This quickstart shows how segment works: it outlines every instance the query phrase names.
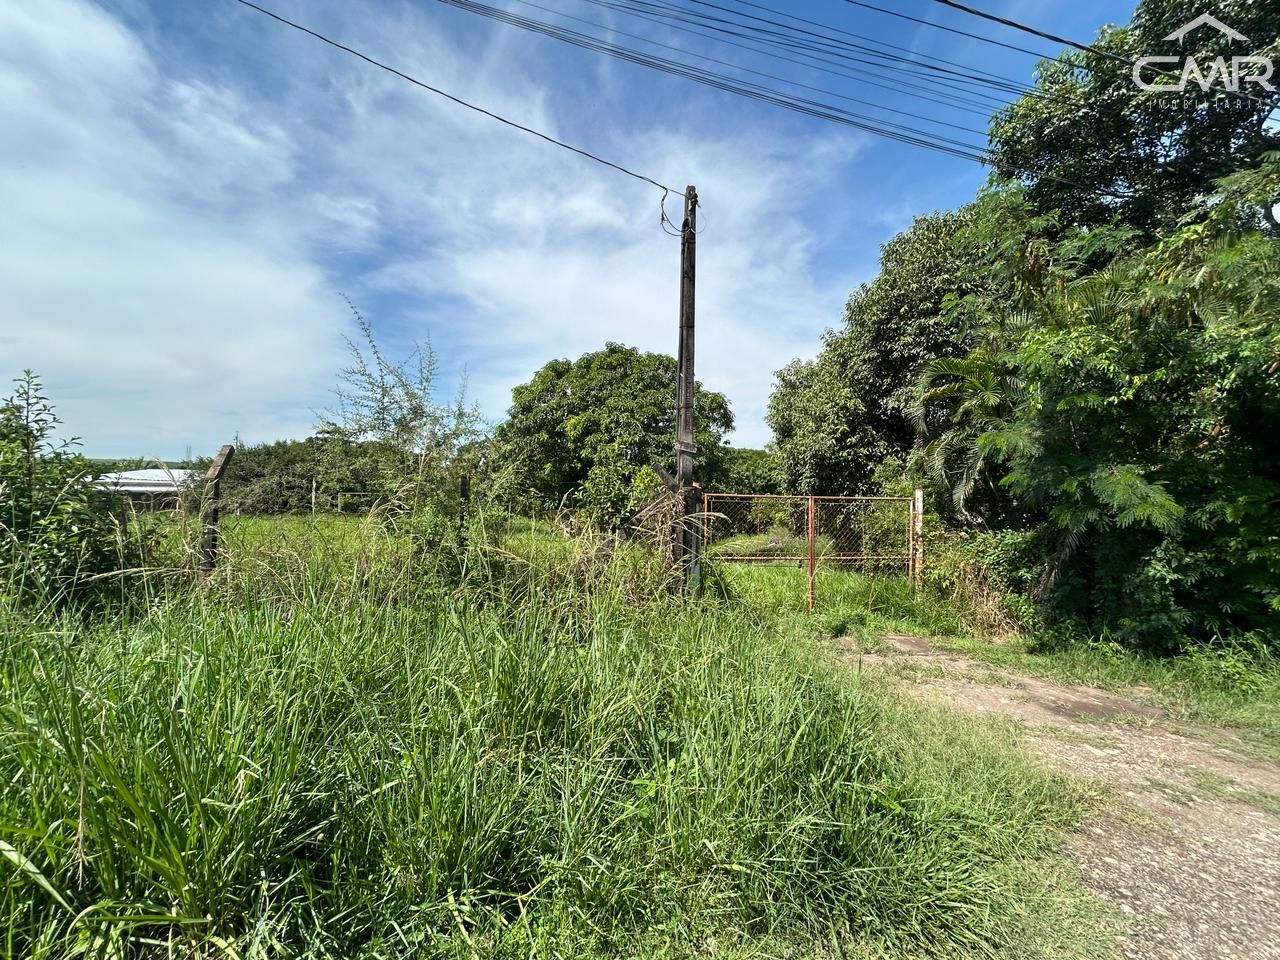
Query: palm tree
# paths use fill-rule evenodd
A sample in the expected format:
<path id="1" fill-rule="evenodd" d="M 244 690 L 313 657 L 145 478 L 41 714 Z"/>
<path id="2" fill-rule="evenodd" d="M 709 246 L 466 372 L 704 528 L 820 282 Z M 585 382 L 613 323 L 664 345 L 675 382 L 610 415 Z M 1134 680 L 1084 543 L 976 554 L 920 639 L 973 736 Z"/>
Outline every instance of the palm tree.
<path id="1" fill-rule="evenodd" d="M 969 507 L 977 490 L 995 493 L 998 479 L 995 475 L 996 457 L 984 437 L 1005 426 L 1025 392 L 1023 381 L 1015 371 L 1006 343 L 1030 322 L 1029 315 L 1015 311 L 993 324 L 987 336 L 965 356 L 938 358 L 924 365 L 917 376 L 915 400 L 907 413 L 918 434 L 925 469 L 932 479 L 950 489 L 955 510 L 968 522 L 984 522 Z"/>

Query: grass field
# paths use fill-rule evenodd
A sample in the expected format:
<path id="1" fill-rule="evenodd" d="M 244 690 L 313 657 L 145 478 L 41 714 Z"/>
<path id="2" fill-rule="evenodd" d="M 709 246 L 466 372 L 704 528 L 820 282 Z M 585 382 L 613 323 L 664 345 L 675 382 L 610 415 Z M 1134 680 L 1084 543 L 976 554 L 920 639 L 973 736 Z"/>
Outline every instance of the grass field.
<path id="1" fill-rule="evenodd" d="M 1007 727 L 953 724 L 945 714 L 904 702 L 869 678 L 833 670 L 816 640 L 857 623 L 927 622 L 932 613 L 900 578 L 834 579 L 826 608 L 811 619 L 786 570 L 727 569 L 699 604 L 669 598 L 644 547 L 568 538 L 543 525 L 508 522 L 471 530 L 461 568 L 422 547 L 437 526 L 397 529 L 348 518 L 233 519 L 226 528 L 227 562 L 204 589 L 172 592 L 112 620 L 39 622 L 2 608 L 0 850 L 7 865 L 0 893 L 4 956 L 214 957 L 843 956 L 1096 956 L 1104 928 L 1058 852 L 1058 831 L 1079 815 L 1081 793 L 1031 764 Z"/>

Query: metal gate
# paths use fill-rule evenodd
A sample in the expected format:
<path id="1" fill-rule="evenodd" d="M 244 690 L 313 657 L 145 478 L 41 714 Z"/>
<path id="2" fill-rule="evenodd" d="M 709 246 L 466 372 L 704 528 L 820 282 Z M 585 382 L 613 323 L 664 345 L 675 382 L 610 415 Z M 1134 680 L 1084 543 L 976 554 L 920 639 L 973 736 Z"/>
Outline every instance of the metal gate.
<path id="1" fill-rule="evenodd" d="M 813 608 L 817 572 L 820 566 L 869 571 L 901 571 L 919 585 L 923 561 L 923 494 L 917 489 L 913 497 L 861 497 L 710 493 L 703 497 L 702 531 L 703 553 L 708 559 L 732 563 L 793 565 L 807 570 L 808 608 Z"/>

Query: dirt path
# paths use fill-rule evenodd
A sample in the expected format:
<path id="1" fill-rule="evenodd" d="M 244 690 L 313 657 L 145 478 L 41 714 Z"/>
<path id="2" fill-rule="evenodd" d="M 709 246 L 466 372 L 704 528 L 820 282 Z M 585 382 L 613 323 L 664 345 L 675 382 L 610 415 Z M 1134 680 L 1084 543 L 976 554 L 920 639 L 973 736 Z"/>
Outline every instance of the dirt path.
<path id="1" fill-rule="evenodd" d="M 1024 723 L 1031 741 L 1052 767 L 1105 784 L 1117 800 L 1086 823 L 1071 843 L 1087 882 L 1130 919 L 1117 951 L 1129 960 L 1280 960 L 1280 768 L 1249 756 L 1227 730 L 1178 730 L 1159 707 L 1092 688 L 1061 685 L 1021 675 L 933 647 L 926 639 L 891 634 L 888 654 L 862 653 L 849 643 L 841 646 L 840 657 L 889 673 L 912 685 L 915 693 L 972 713 L 1010 716 Z"/>

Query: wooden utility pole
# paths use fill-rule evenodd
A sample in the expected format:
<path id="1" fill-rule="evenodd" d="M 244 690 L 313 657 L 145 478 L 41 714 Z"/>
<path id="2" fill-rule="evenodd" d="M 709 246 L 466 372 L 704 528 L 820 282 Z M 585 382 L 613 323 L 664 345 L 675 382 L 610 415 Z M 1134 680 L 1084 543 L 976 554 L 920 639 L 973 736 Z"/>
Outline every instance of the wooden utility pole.
<path id="1" fill-rule="evenodd" d="M 701 491 L 694 484 L 693 472 L 696 447 L 694 439 L 694 381 L 696 234 L 697 190 L 691 184 L 685 191 L 684 217 L 681 232 L 681 279 L 676 384 L 676 482 L 680 508 L 674 532 L 674 555 L 683 586 L 687 589 L 699 576 L 699 540 L 688 517 L 700 511 Z"/>
<path id="2" fill-rule="evenodd" d="M 216 566 L 218 550 L 218 524 L 220 508 L 220 481 L 234 454 L 236 448 L 232 445 L 223 445 L 212 461 L 205 477 L 201 508 L 201 517 L 203 528 L 203 534 L 199 564 L 200 572 L 206 576 L 212 573 Z"/>

